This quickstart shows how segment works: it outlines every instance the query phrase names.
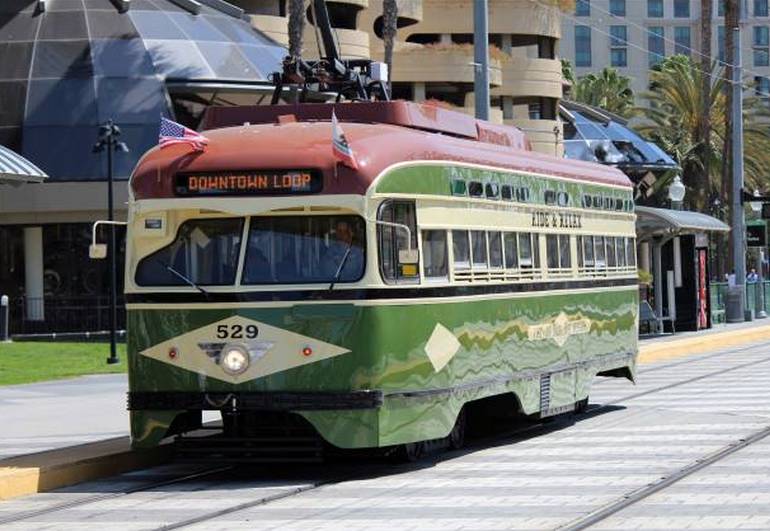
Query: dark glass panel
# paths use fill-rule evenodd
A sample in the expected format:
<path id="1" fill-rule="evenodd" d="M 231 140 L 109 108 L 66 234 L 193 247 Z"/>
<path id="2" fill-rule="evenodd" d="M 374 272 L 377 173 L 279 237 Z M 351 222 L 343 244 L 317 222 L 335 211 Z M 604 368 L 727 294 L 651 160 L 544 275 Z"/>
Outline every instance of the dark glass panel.
<path id="1" fill-rule="evenodd" d="M 186 38 L 182 31 L 177 27 L 165 13 L 144 11 L 135 11 L 131 9 L 128 14 L 143 38 L 148 39 L 184 39 Z"/>
<path id="2" fill-rule="evenodd" d="M 19 126 L 23 123 L 25 105 L 27 90 L 27 81 L 0 81 L 0 126 Z"/>
<path id="3" fill-rule="evenodd" d="M 82 0 L 46 0 L 45 7 L 46 13 L 61 11 L 82 11 L 83 5 Z"/>
<path id="4" fill-rule="evenodd" d="M 21 127 L 6 127 L 0 126 L 0 144 L 5 146 L 17 152 L 21 152 Z"/>
<path id="5" fill-rule="evenodd" d="M 269 74 L 280 70 L 283 57 L 287 54 L 286 50 L 277 46 L 241 46 L 240 49 L 250 62 L 255 65 L 262 78 L 266 79 Z"/>
<path id="6" fill-rule="evenodd" d="M 207 20 L 230 39 L 234 42 L 245 44 L 278 46 L 278 45 L 244 22 L 234 20 L 228 17 L 206 17 Z"/>
<path id="7" fill-rule="evenodd" d="M 223 42 L 228 40 L 226 36 L 207 22 L 205 18 L 189 14 L 179 13 L 172 13 L 168 15 L 182 30 L 190 40 L 203 41 L 210 41 Z"/>
<path id="8" fill-rule="evenodd" d="M 114 40 L 95 40 L 91 43 L 95 75 L 101 76 L 122 77 L 128 75 L 139 77 L 149 75 L 154 75 L 155 71 L 150 56 L 141 39 L 116 39 Z"/>
<path id="9" fill-rule="evenodd" d="M 72 41 L 62 42 L 40 41 L 35 48 L 35 59 L 33 63 L 32 78 L 59 78 L 63 77 L 90 78 L 94 72 L 91 61 L 90 47 L 88 41 Z"/>
<path id="10" fill-rule="evenodd" d="M 106 155 L 92 154 L 92 148 L 99 132 L 95 126 L 79 126 L 75 127 L 65 126 L 32 126 L 26 125 L 23 130 L 24 140 L 24 147 L 22 155 L 32 161 L 50 176 L 49 181 L 62 180 L 92 180 L 104 178 L 106 163 L 99 160 Z"/>
<path id="11" fill-rule="evenodd" d="M 11 43 L 0 43 L 0 79 L 8 80 L 15 79 L 20 79 L 27 80 L 29 77 L 29 71 L 31 62 L 33 43 L 29 42 L 15 42 Z"/>
<path id="12" fill-rule="evenodd" d="M 119 124 L 121 129 L 121 135 L 120 140 L 126 143 L 129 149 L 129 153 L 116 153 L 114 159 L 114 177 L 120 179 L 128 179 L 141 156 L 150 149 L 157 146 L 160 120 L 160 113 L 154 117 L 153 123 L 158 123 L 157 127 L 146 125 L 127 125 Z M 163 115 L 168 118 L 170 117 L 164 108 Z"/>
<path id="13" fill-rule="evenodd" d="M 91 11 L 87 13 L 91 35 L 91 39 L 107 38 L 122 39 L 131 39 L 138 38 L 139 35 L 130 18 L 127 14 L 118 14 L 113 10 L 112 12 L 104 11 Z"/>
<path id="14" fill-rule="evenodd" d="M 32 13 L 21 13 L 9 14 L 0 12 L 0 41 L 30 41 L 34 40 L 36 35 L 40 17 L 34 17 Z"/>
<path id="15" fill-rule="evenodd" d="M 154 77 L 144 78 L 97 78 L 97 104 L 100 122 L 112 119 L 119 124 L 159 124 L 161 113 L 165 108 L 165 98 L 161 81 Z"/>
<path id="16" fill-rule="evenodd" d="M 42 24 L 38 38 L 42 40 L 51 39 L 87 39 L 88 37 L 85 15 L 85 11 L 72 11 L 66 12 L 45 13 L 42 18 Z"/>
<path id="17" fill-rule="evenodd" d="M 51 80 L 34 80 L 30 82 L 29 90 L 28 105 L 26 112 L 26 125 L 56 125 L 97 124 L 97 118 L 93 79 L 53 79 Z"/>
<path id="18" fill-rule="evenodd" d="M 243 56 L 235 45 L 231 44 L 204 42 L 198 42 L 197 45 L 203 54 L 206 60 L 213 69 L 218 77 L 232 79 L 246 79 L 250 80 L 259 79 L 260 75 Z"/>
<path id="19" fill-rule="evenodd" d="M 158 74 L 172 78 L 183 78 L 190 79 L 199 78 L 210 79 L 215 77 L 214 73 L 204 60 L 194 43 L 187 41 L 168 41 L 158 40 L 156 41 L 144 41 L 151 56 Z"/>

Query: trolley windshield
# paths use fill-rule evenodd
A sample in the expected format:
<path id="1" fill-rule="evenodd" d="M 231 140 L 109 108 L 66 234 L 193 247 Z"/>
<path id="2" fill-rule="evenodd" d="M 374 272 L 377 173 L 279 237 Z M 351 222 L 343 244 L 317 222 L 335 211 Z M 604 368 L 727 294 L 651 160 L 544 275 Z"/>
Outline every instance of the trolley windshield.
<path id="1" fill-rule="evenodd" d="M 363 219 L 358 216 L 347 215 L 343 216 L 294 216 L 252 217 L 249 221 L 246 237 L 246 245 L 240 285 L 296 284 L 340 282 L 354 282 L 363 277 L 365 265 L 365 227 Z M 242 218 L 190 220 L 180 225 L 175 241 L 141 260 L 136 271 L 136 283 L 141 286 L 178 286 L 192 283 L 198 285 L 235 285 L 244 223 Z"/>

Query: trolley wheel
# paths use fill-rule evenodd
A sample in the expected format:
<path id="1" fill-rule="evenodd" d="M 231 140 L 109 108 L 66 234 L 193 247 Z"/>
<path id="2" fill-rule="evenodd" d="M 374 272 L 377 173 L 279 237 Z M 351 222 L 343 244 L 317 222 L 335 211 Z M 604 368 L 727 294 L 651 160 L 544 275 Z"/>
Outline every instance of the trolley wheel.
<path id="1" fill-rule="evenodd" d="M 454 426 L 448 437 L 449 439 L 449 445 L 452 450 L 458 450 L 464 446 L 466 433 L 467 421 L 466 410 L 464 406 L 458 415 Z"/>
<path id="2" fill-rule="evenodd" d="M 401 462 L 405 462 L 409 463 L 418 461 L 423 455 L 425 451 L 425 445 L 424 441 L 419 441 L 417 442 L 407 443 L 400 445 L 395 455 L 397 460 Z"/>

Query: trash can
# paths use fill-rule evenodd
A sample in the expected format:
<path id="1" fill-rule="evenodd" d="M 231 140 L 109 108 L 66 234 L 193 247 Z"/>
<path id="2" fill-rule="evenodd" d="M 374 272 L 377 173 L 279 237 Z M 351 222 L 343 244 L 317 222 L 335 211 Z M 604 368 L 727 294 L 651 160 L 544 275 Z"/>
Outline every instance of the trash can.
<path id="1" fill-rule="evenodd" d="M 728 286 L 725 298 L 726 322 L 731 323 L 744 322 L 746 317 L 743 304 L 744 296 L 744 290 L 743 286 Z"/>

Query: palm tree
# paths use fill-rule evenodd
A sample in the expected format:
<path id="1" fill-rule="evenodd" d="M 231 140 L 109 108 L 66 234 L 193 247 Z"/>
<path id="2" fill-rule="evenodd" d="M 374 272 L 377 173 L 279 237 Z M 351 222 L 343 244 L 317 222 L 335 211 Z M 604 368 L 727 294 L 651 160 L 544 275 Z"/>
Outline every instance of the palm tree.
<path id="1" fill-rule="evenodd" d="M 709 194 L 721 191 L 723 176 L 721 171 L 723 159 L 726 155 L 723 150 L 729 116 L 724 89 L 726 84 L 720 68 L 714 72 L 704 72 L 687 56 L 678 55 L 664 59 L 650 74 L 650 91 L 642 95 L 650 105 L 637 110 L 644 117 L 637 129 L 675 157 L 682 169 L 683 182 L 693 192 L 687 195 L 687 201 L 694 210 L 706 211 Z M 770 129 L 766 124 L 768 112 L 760 100 L 754 97 L 747 97 L 744 101 L 743 115 L 745 143 L 744 162 L 747 187 L 765 189 L 768 181 L 765 170 L 770 164 Z M 701 133 L 703 100 L 707 102 L 711 127 L 710 145 L 703 149 Z M 702 94 L 703 77 L 711 79 L 707 94 Z M 702 178 L 709 169 L 705 185 L 701 186 Z M 709 155 L 708 159 L 703 158 L 704 153 Z"/>
<path id="2" fill-rule="evenodd" d="M 305 20 L 305 0 L 288 0 L 288 26 L 289 48 L 289 53 L 292 58 L 301 58 L 303 49 L 303 36 Z"/>
<path id="3" fill-rule="evenodd" d="M 701 15 L 700 22 L 701 44 L 701 56 L 700 69 L 705 74 L 700 76 L 700 110 L 696 134 L 694 139 L 700 151 L 699 156 L 702 166 L 700 174 L 691 176 L 692 181 L 699 196 L 697 204 L 705 205 L 706 199 L 703 195 L 708 188 L 709 176 L 711 172 L 710 165 L 711 155 L 711 126 L 710 115 L 707 111 L 710 107 L 710 89 L 712 82 L 710 74 L 713 68 L 711 44 L 712 32 L 712 22 L 713 0 L 701 0 Z"/>
<path id="4" fill-rule="evenodd" d="M 398 4 L 397 0 L 383 0 L 383 20 L 382 35 L 384 47 L 384 60 L 388 67 L 389 79 L 392 79 L 392 65 L 394 44 L 398 28 Z"/>
<path id="5" fill-rule="evenodd" d="M 619 74 L 617 70 L 613 68 L 605 67 L 601 72 L 588 74 L 579 79 L 574 85 L 571 91 L 572 100 L 599 107 L 620 116 L 629 117 L 634 111 L 634 94 L 630 86 L 630 78 Z"/>

